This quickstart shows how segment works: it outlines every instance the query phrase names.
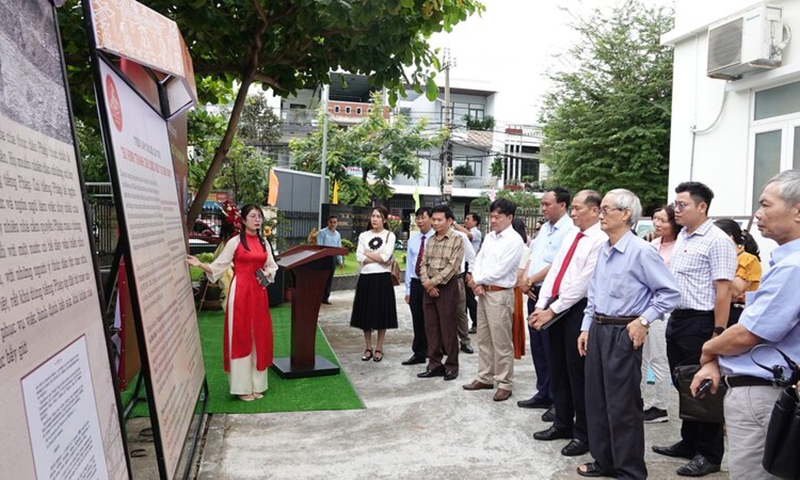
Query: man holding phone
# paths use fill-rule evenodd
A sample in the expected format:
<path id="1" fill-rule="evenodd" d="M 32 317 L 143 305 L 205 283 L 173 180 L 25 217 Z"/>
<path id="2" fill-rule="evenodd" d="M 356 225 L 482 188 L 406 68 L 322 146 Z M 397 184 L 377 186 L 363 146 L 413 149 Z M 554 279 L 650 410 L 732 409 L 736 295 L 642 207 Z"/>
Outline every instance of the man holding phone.
<path id="1" fill-rule="evenodd" d="M 728 462 L 731 478 L 752 480 L 777 478 L 765 471 L 762 465 L 770 416 L 781 389 L 774 381 L 773 375 L 756 365 L 755 360 L 764 365 L 785 365 L 785 361 L 774 348 L 761 348 L 754 361 L 750 351 L 754 346 L 763 344 L 776 347 L 796 361 L 800 358 L 800 297 L 797 293 L 797 286 L 800 282 L 800 169 L 783 171 L 768 181 L 759 199 L 760 207 L 756 214 L 758 229 L 763 237 L 775 240 L 779 246 L 771 253 L 770 268 L 764 276 L 759 289 L 747 298 L 747 304 L 738 323 L 702 345 L 701 366 L 690 387 L 697 397 L 705 384 L 710 386 L 709 391 L 715 394 L 722 380 L 729 387 L 724 399 L 724 412 L 729 450 Z"/>

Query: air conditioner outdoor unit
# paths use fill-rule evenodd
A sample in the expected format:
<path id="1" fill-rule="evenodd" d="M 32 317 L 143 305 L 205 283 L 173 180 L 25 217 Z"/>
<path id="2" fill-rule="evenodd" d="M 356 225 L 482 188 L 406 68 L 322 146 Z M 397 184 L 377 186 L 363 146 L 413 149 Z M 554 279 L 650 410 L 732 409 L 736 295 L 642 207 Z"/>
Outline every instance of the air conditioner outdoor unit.
<path id="1" fill-rule="evenodd" d="M 789 27 L 784 28 L 781 6 L 763 4 L 709 26 L 708 34 L 708 48 L 707 75 L 713 78 L 735 80 L 747 73 L 775 68 L 781 65 L 781 52 L 788 42 Z"/>

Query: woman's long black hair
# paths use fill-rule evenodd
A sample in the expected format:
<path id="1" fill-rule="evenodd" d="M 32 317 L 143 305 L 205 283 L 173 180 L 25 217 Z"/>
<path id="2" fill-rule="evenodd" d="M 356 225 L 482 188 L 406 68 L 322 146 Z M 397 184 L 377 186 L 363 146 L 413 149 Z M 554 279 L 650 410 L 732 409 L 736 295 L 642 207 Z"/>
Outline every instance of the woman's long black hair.
<path id="1" fill-rule="evenodd" d="M 733 237 L 737 245 L 742 245 L 745 251 L 755 256 L 760 260 L 760 250 L 758 245 L 754 238 L 746 230 L 742 230 L 738 223 L 731 219 L 719 219 L 714 222 L 717 227 L 724 231 L 728 235 Z"/>
<path id="2" fill-rule="evenodd" d="M 246 236 L 246 229 L 245 224 L 246 218 L 250 211 L 256 210 L 263 216 L 263 212 L 260 206 L 253 204 L 247 204 L 242 208 L 240 213 L 241 223 L 240 240 L 244 248 L 248 251 L 250 250 L 247 244 Z M 265 239 L 264 238 L 261 229 L 257 229 L 256 233 L 264 251 L 264 252 L 268 252 Z"/>

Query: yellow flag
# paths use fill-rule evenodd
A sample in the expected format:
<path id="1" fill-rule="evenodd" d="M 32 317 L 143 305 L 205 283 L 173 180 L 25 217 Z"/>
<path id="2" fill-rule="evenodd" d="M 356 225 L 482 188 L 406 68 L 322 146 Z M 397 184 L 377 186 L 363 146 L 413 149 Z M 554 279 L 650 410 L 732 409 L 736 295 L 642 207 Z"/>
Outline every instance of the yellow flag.
<path id="1" fill-rule="evenodd" d="M 332 199 L 332 204 L 338 204 L 338 197 L 339 187 L 338 180 L 335 180 L 334 183 Z"/>
<path id="2" fill-rule="evenodd" d="M 269 175 L 269 183 L 268 204 L 272 206 L 276 206 L 278 197 L 279 189 L 279 179 L 272 168 Z"/>
<path id="3" fill-rule="evenodd" d="M 415 211 L 419 209 L 420 207 L 419 189 L 418 185 L 416 185 L 412 197 L 414 199 L 415 203 Z"/>

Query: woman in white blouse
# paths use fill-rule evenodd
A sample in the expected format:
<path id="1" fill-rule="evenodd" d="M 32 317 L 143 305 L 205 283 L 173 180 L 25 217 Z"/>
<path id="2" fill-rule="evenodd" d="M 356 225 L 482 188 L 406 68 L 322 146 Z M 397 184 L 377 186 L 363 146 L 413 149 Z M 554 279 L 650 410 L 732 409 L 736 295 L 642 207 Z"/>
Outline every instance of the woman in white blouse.
<path id="1" fill-rule="evenodd" d="M 351 317 L 350 325 L 363 330 L 366 348 L 362 360 L 380 362 L 383 358 L 383 345 L 386 329 L 396 329 L 398 325 L 394 292 L 391 280 L 390 260 L 393 254 L 395 242 L 395 235 L 384 228 L 388 213 L 385 207 L 379 206 L 372 209 L 370 213 L 369 230 L 360 234 L 356 253 L 360 270 Z M 373 353 L 372 342 L 372 330 L 378 330 L 376 347 Z"/>

